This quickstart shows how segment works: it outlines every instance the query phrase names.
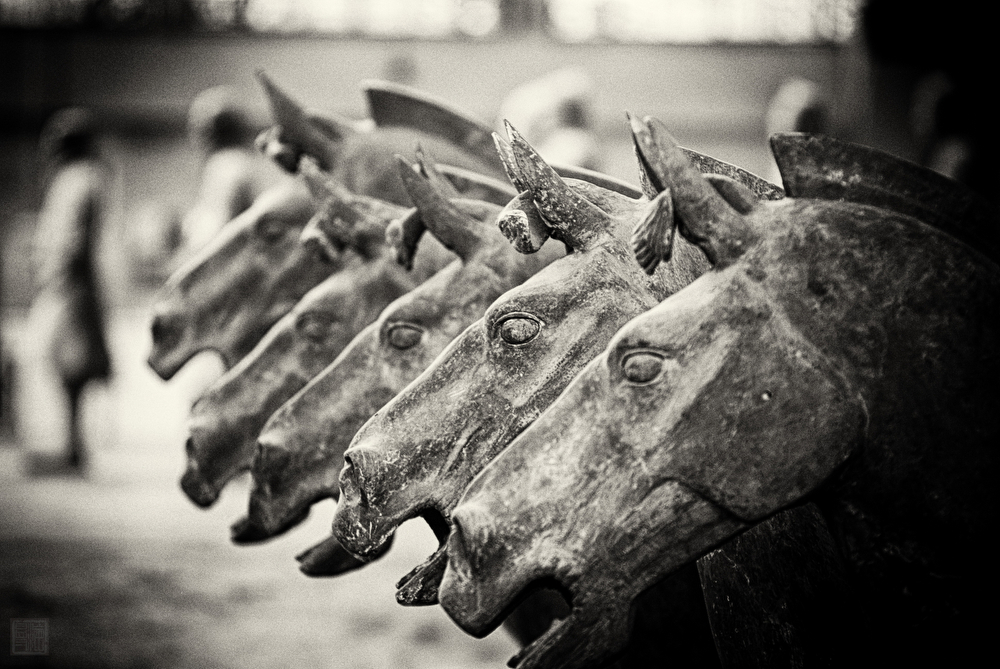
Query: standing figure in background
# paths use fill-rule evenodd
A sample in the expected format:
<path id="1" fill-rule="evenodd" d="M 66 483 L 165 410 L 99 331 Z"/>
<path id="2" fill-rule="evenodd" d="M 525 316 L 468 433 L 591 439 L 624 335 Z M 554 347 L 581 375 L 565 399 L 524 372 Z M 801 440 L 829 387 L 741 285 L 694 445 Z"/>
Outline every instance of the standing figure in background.
<path id="1" fill-rule="evenodd" d="M 247 112 L 231 88 L 222 86 L 204 90 L 194 99 L 189 110 L 188 129 L 190 138 L 200 155 L 200 175 L 196 201 L 182 221 L 182 253 L 187 255 L 203 246 L 228 222 L 247 209 L 266 186 L 265 170 L 269 167 L 254 149 L 253 142 L 256 133 Z"/>
<path id="2" fill-rule="evenodd" d="M 32 336 L 36 337 L 47 363 L 53 367 L 69 400 L 69 439 L 65 464 L 74 470 L 82 467 L 85 454 L 79 411 L 81 393 L 89 381 L 108 379 L 112 370 L 105 336 L 104 311 L 98 281 L 96 256 L 105 195 L 106 169 L 98 157 L 93 119 L 87 110 L 72 108 L 62 110 L 53 115 L 43 130 L 40 145 L 45 193 L 36 231 L 33 264 L 39 291 L 33 303 L 30 318 Z"/>

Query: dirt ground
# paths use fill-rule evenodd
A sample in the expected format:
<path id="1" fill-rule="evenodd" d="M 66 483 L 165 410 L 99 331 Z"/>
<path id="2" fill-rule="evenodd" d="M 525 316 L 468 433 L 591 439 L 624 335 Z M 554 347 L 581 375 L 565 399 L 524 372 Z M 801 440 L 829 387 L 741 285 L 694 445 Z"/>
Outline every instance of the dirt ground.
<path id="1" fill-rule="evenodd" d="M 16 431 L 0 443 L 0 667 L 264 669 L 294 667 L 366 669 L 435 667 L 500 668 L 517 648 L 503 630 L 479 641 L 463 634 L 438 607 L 411 609 L 395 604 L 393 583 L 432 551 L 436 542 L 422 522 L 405 525 L 390 555 L 357 572 L 333 579 L 310 579 L 300 574 L 293 556 L 328 535 L 333 503 L 322 503 L 303 526 L 267 544 L 242 548 L 228 542 L 228 526 L 246 510 L 247 484 L 244 479 L 227 489 L 219 503 L 208 511 L 197 509 L 182 495 L 177 483 L 183 468 L 184 420 L 191 397 L 220 371 L 214 360 L 202 361 L 169 382 L 160 381 L 144 364 L 148 343 L 145 308 L 135 308 L 115 316 L 111 326 L 116 374 L 112 382 L 89 393 L 83 410 L 92 459 L 86 476 L 27 476 L 25 464 L 32 453 L 58 453 L 65 419 L 46 373 L 31 350 L 31 337 L 18 314 L 5 316 L 4 340 L 17 357 Z M 49 620 L 49 655 L 31 657 L 10 655 L 11 619 L 44 618 Z"/>

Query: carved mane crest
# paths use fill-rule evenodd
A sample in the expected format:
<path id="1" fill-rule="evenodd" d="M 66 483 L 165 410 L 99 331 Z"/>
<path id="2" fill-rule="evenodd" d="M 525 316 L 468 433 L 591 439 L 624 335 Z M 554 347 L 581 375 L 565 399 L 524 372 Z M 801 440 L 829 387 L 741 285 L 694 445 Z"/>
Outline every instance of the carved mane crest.
<path id="1" fill-rule="evenodd" d="M 961 184 L 934 171 L 885 152 L 824 136 L 801 133 L 779 133 L 771 137 L 770 144 L 788 196 L 871 205 L 918 219 L 959 239 L 995 261 L 1000 257 L 999 212 L 989 203 Z"/>

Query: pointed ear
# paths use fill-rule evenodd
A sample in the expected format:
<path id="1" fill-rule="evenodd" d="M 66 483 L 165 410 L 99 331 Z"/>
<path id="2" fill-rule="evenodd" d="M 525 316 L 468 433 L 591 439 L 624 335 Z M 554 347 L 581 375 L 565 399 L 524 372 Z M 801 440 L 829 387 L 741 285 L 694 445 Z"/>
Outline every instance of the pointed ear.
<path id="1" fill-rule="evenodd" d="M 606 213 L 573 190 L 540 156 L 508 122 L 507 124 L 510 146 L 520 174 L 543 221 L 549 226 L 551 235 L 563 241 L 574 250 L 582 250 L 588 248 L 605 235 L 613 224 Z"/>
<path id="2" fill-rule="evenodd" d="M 654 186 L 661 190 L 669 190 L 673 200 L 673 206 L 680 218 L 681 231 L 687 239 L 701 247 L 712 264 L 719 267 L 738 258 L 758 237 L 751 218 L 743 215 L 729 203 L 691 162 L 685 153 L 659 122 L 648 117 L 642 122 L 630 114 L 629 118 L 634 140 L 641 161 Z"/>
<path id="3" fill-rule="evenodd" d="M 411 199 L 418 210 L 425 226 L 442 244 L 457 254 L 463 261 L 467 261 L 488 242 L 490 232 L 486 225 L 480 220 L 459 208 L 441 192 L 432 179 L 427 177 L 419 171 L 403 157 L 397 155 L 400 177 Z M 438 183 L 446 183 L 450 192 L 455 190 L 438 174 Z M 491 212 L 485 210 L 482 215 L 487 218 Z M 494 217 L 499 208 L 491 210 Z"/>
<path id="4" fill-rule="evenodd" d="M 528 190 L 527 185 L 522 176 L 513 152 L 509 144 L 499 134 L 493 133 L 492 135 L 497 153 L 501 160 L 505 173 L 517 192 L 523 192 Z"/>
<path id="5" fill-rule="evenodd" d="M 405 210 L 397 205 L 364 195 L 355 194 L 320 168 L 316 160 L 304 155 L 300 162 L 299 171 L 318 204 L 318 212 L 314 218 L 318 228 L 328 239 L 333 246 L 339 248 L 350 247 L 364 257 L 372 257 L 380 252 L 385 243 L 386 228 L 390 221 L 400 216 Z"/>
<path id="6" fill-rule="evenodd" d="M 439 170 L 436 163 L 430 155 L 418 143 L 415 150 L 416 164 L 411 167 L 421 175 L 428 180 L 432 187 L 440 193 L 442 197 L 449 199 L 460 197 L 460 193 L 453 183 L 447 179 Z"/>
<path id="7" fill-rule="evenodd" d="M 280 128 L 275 137 L 273 132 L 268 138 L 280 144 L 291 145 L 298 149 L 298 153 L 305 153 L 316 157 L 324 167 L 331 167 L 325 164 L 332 153 L 332 148 L 339 140 L 332 137 L 328 133 L 335 134 L 330 121 L 322 128 L 311 120 L 303 108 L 280 88 L 262 71 L 258 71 L 257 76 L 266 93 L 275 125 Z M 264 135 L 257 139 L 259 146 Z"/>
<path id="8" fill-rule="evenodd" d="M 387 226 L 385 235 L 386 243 L 394 249 L 397 262 L 408 271 L 412 270 L 414 258 L 421 238 L 426 230 L 420 211 L 413 207 L 403 216 L 393 221 Z"/>

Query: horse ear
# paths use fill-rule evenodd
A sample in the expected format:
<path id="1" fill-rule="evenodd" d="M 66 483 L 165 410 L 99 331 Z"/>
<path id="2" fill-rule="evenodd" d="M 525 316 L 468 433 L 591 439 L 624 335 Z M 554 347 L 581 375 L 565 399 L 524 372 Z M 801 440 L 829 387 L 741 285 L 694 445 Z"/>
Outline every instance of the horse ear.
<path id="1" fill-rule="evenodd" d="M 495 147 L 507 176 L 511 183 L 518 192 L 523 192 L 527 190 L 527 185 L 522 176 L 515 157 L 510 145 L 497 133 L 492 134 Z"/>
<path id="2" fill-rule="evenodd" d="M 457 198 L 461 196 L 459 191 L 453 183 L 447 179 L 439 170 L 436 163 L 429 154 L 425 152 L 418 142 L 415 150 L 416 162 L 414 169 L 421 175 L 429 181 L 432 187 L 438 191 L 442 196 L 448 199 Z"/>
<path id="3" fill-rule="evenodd" d="M 316 159 L 307 155 L 303 155 L 299 162 L 298 172 L 305 182 L 315 202 L 321 204 L 332 198 L 344 199 L 352 195 L 347 188 L 324 172 Z"/>
<path id="4" fill-rule="evenodd" d="M 280 130 L 279 142 L 296 146 L 301 152 L 314 156 L 323 163 L 327 161 L 331 151 L 331 147 L 341 141 L 349 134 L 356 132 L 349 124 L 340 124 L 331 116 L 324 116 L 321 121 L 317 115 L 309 116 L 302 106 L 281 89 L 262 71 L 258 71 L 257 76 L 267 96 L 274 123 Z M 322 166 L 329 168 L 330 164 Z"/>
<path id="5" fill-rule="evenodd" d="M 571 249 L 580 250 L 587 248 L 609 231 L 610 220 L 606 213 L 573 190 L 556 172 L 523 138 L 511 124 L 505 122 L 510 140 L 510 147 L 522 178 L 542 219 L 549 226 L 551 235 L 565 242 Z"/>
<path id="6" fill-rule="evenodd" d="M 673 201 L 673 206 L 679 216 L 682 234 L 701 248 L 713 265 L 720 266 L 737 259 L 758 236 L 750 218 L 744 215 L 730 204 L 692 163 L 673 137 L 654 119 L 647 117 L 643 122 L 629 114 L 633 138 L 645 171 L 659 190 L 669 190 Z"/>
<path id="7" fill-rule="evenodd" d="M 370 257 L 376 255 L 385 243 L 386 228 L 390 221 L 401 215 L 403 209 L 396 205 L 365 195 L 355 194 L 320 168 L 316 160 L 304 155 L 300 162 L 299 170 L 315 199 L 319 203 L 318 212 L 314 218 L 316 227 L 327 237 L 330 245 L 337 248 L 350 247 L 363 256 Z"/>
<path id="8" fill-rule="evenodd" d="M 396 261 L 408 271 L 412 270 L 415 254 L 422 236 L 427 229 L 423 221 L 420 210 L 413 208 L 401 217 L 393 221 L 387 226 L 385 235 L 386 243 L 395 250 Z"/>
<path id="9" fill-rule="evenodd" d="M 468 212 L 461 209 L 442 192 L 431 179 L 401 156 L 397 156 L 400 177 L 425 226 L 442 244 L 454 252 L 464 261 L 470 259 L 483 245 L 489 237 L 488 230 Z M 480 216 L 492 218 L 496 216 L 497 209 L 483 211 Z M 438 181 L 448 183 L 439 174 Z M 447 190 L 455 192 L 449 183 Z"/>

